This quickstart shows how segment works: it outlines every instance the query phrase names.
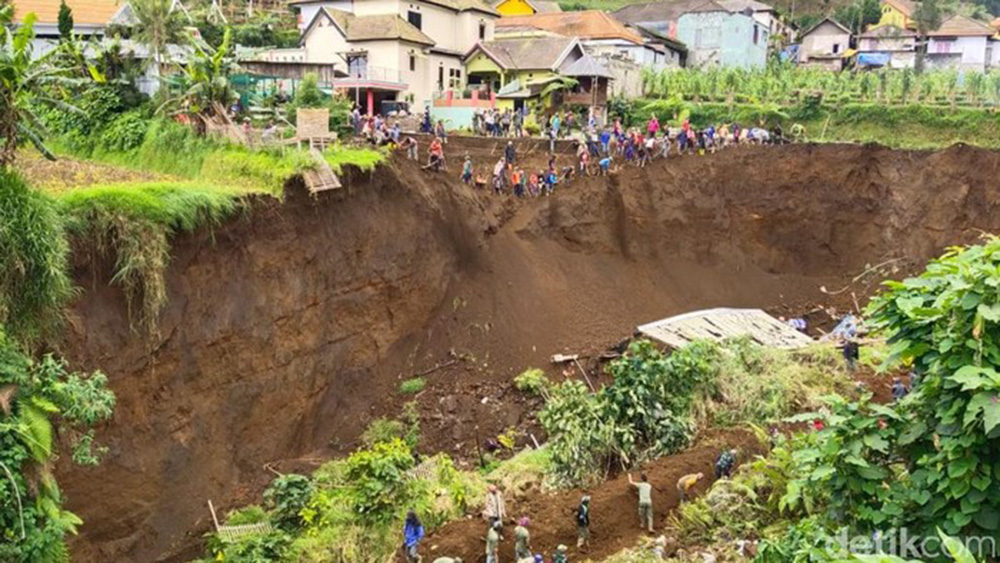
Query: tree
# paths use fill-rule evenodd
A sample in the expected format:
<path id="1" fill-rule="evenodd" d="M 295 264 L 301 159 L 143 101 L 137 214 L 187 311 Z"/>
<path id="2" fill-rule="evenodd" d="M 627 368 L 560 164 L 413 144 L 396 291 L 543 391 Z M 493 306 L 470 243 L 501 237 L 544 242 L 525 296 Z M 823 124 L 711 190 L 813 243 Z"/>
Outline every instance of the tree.
<path id="1" fill-rule="evenodd" d="M 59 8 L 57 24 L 61 40 L 71 40 L 74 27 L 74 21 L 71 8 L 66 4 L 65 0 L 62 0 Z"/>
<path id="2" fill-rule="evenodd" d="M 913 19 L 916 25 L 918 37 L 918 42 L 915 63 L 915 70 L 919 73 L 923 71 L 924 67 L 924 59 L 926 54 L 928 35 L 931 31 L 937 30 L 942 25 L 942 16 L 940 8 L 936 0 L 922 0 L 918 5 L 913 14 Z"/>
<path id="3" fill-rule="evenodd" d="M 34 13 L 27 13 L 16 32 L 9 27 L 13 12 L 12 5 L 0 9 L 0 169 L 6 168 L 14 162 L 18 144 L 23 139 L 27 139 L 47 158 L 54 160 L 54 155 L 44 146 L 43 139 L 45 129 L 35 112 L 39 106 L 56 106 L 63 110 L 79 112 L 77 108 L 51 97 L 50 88 L 71 82 L 64 69 L 57 68 L 52 64 L 53 56 L 58 50 L 51 51 L 40 57 L 34 57 L 32 46 L 36 17 Z"/>
<path id="4" fill-rule="evenodd" d="M 224 111 L 236 96 L 228 77 L 238 69 L 234 58 L 231 54 L 231 31 L 226 29 L 222 43 L 217 50 L 207 45 L 197 45 L 195 53 L 184 67 L 180 80 L 181 94 L 167 101 L 162 107 L 172 107 L 179 111 L 190 113 L 204 117 L 215 115 L 220 108 Z"/>
<path id="5" fill-rule="evenodd" d="M 158 72 L 162 77 L 164 65 L 170 61 L 169 46 L 184 43 L 186 39 L 183 22 L 180 13 L 174 10 L 174 0 L 133 0 L 130 4 L 138 21 L 132 39 L 146 46 L 150 53 L 150 63 L 156 66 Z"/>
<path id="6" fill-rule="evenodd" d="M 878 0 L 858 0 L 848 5 L 842 6 L 835 11 L 835 19 L 850 29 L 856 35 L 860 34 L 871 24 L 877 23 L 881 17 L 880 5 Z"/>

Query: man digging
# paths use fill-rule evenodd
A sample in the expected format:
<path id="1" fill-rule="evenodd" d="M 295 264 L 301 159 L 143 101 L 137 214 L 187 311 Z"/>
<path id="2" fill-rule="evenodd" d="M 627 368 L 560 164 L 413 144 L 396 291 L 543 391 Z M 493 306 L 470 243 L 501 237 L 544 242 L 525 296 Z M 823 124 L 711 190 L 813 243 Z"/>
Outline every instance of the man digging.
<path id="1" fill-rule="evenodd" d="M 637 489 L 638 493 L 638 510 L 640 521 L 640 525 L 645 527 L 649 533 L 653 533 L 653 513 L 651 493 L 652 493 L 652 484 L 648 483 L 648 479 L 645 473 L 640 473 L 640 480 L 637 484 L 629 473 L 628 478 L 629 484 Z"/>

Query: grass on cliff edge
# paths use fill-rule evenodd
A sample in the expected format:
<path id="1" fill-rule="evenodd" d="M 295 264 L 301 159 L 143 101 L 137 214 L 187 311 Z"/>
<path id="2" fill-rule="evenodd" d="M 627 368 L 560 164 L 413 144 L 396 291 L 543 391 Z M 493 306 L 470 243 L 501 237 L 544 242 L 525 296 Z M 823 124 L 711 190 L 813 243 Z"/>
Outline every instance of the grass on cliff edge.
<path id="1" fill-rule="evenodd" d="M 61 154 L 130 169 L 167 175 L 171 177 L 216 185 L 245 192 L 261 192 L 281 196 L 285 180 L 316 165 L 311 156 L 306 152 L 290 146 L 275 146 L 251 148 L 199 136 L 189 128 L 166 120 L 154 119 L 149 124 L 140 142 L 135 148 L 124 150 L 111 149 L 92 140 L 68 136 L 52 140 L 49 147 Z M 385 153 L 374 149 L 334 145 L 323 156 L 338 173 L 346 165 L 352 165 L 368 171 L 385 160 Z"/>
<path id="2" fill-rule="evenodd" d="M 167 301 L 165 274 L 170 255 L 170 237 L 179 232 L 192 231 L 199 227 L 216 225 L 240 209 L 239 198 L 244 192 L 208 184 L 180 182 L 153 182 L 142 184 L 120 184 L 100 185 L 63 192 L 56 199 L 59 209 L 65 220 L 68 231 L 88 242 L 96 253 L 115 258 L 113 282 L 121 286 L 125 292 L 133 325 L 142 327 L 150 334 L 154 333 L 158 316 Z"/>

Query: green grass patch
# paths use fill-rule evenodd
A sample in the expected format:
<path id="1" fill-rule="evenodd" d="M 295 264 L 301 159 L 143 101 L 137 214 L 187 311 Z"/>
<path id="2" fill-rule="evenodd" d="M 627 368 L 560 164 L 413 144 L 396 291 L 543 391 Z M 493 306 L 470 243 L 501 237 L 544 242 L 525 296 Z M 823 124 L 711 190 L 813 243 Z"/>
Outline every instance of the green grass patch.
<path id="1" fill-rule="evenodd" d="M 154 331 L 159 312 L 167 301 L 165 275 L 170 255 L 169 238 L 176 233 L 218 224 L 238 209 L 241 192 L 206 184 L 175 182 L 154 182 L 145 184 L 124 184 L 97 186 L 64 192 L 57 200 L 70 231 L 90 243 L 97 253 L 115 258 L 115 270 L 113 281 L 123 288 L 128 299 L 132 318 L 149 331 Z"/>
<path id="2" fill-rule="evenodd" d="M 417 377 L 405 380 L 400 385 L 400 391 L 405 394 L 415 394 L 426 388 L 426 380 L 422 377 Z"/>
<path id="3" fill-rule="evenodd" d="M 377 166 L 385 161 L 387 157 L 387 151 L 368 148 L 347 146 L 338 144 L 328 148 L 324 155 L 327 162 L 336 173 L 341 173 L 344 166 L 354 166 L 365 171 L 371 171 Z"/>

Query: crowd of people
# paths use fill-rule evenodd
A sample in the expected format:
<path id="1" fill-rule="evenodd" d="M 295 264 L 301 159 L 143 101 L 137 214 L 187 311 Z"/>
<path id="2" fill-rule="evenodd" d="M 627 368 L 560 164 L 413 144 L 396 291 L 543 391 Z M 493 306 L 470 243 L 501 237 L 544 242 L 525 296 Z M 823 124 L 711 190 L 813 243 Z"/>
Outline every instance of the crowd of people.
<path id="1" fill-rule="evenodd" d="M 486 563 L 497 563 L 501 561 L 500 545 L 504 538 L 504 525 L 514 523 L 513 548 L 509 560 L 505 555 L 504 560 L 520 563 L 569 563 L 569 548 L 563 543 L 549 549 L 547 558 L 544 550 L 538 551 L 531 541 L 531 518 L 525 514 L 515 520 L 509 516 L 502 491 L 496 485 L 490 484 L 487 490 L 481 514 L 486 528 L 483 538 Z M 631 474 L 627 474 L 629 486 L 635 490 L 640 528 L 647 532 L 654 533 L 653 492 L 661 490 L 650 482 L 647 474 L 641 473 L 638 480 L 634 480 Z M 577 505 L 566 512 L 571 514 L 572 524 L 576 530 L 576 546 L 578 551 L 585 552 L 590 548 L 592 515 L 591 496 L 584 493 Z M 424 536 L 423 528 L 414 511 L 409 511 L 404 526 L 404 549 L 408 563 L 421 563 L 420 544 Z M 730 479 L 736 464 L 737 450 L 725 449 L 715 458 L 714 469 L 716 479 Z M 704 473 L 683 475 L 675 484 L 681 503 L 692 500 L 695 486 L 704 478 Z M 663 537 L 652 543 L 653 554 L 665 558 Z M 433 559 L 433 563 L 462 563 L 461 558 L 444 556 Z"/>
<path id="2" fill-rule="evenodd" d="M 555 113 L 545 123 L 551 144 L 548 166 L 533 170 L 519 160 L 514 142 L 508 140 L 499 159 L 489 168 L 477 167 L 469 153 L 464 156 L 459 176 L 464 183 L 480 188 L 487 188 L 498 194 L 510 193 L 518 197 L 550 195 L 557 186 L 576 176 L 610 175 L 625 165 L 644 167 L 655 159 L 676 156 L 713 153 L 723 148 L 745 144 L 761 144 L 787 142 L 781 128 L 745 127 L 735 122 L 696 128 L 686 119 L 676 128 L 662 126 L 656 116 L 652 116 L 644 128 L 624 128 L 619 120 L 598 130 L 591 119 L 588 125 L 568 138 L 576 143 L 575 162 L 558 166 L 554 142 L 573 129 L 575 122 L 572 112 L 563 117 Z M 524 137 L 521 112 L 492 110 L 475 113 L 474 130 L 488 136 Z M 428 159 L 424 169 L 439 171 L 446 169 L 443 148 L 448 139 L 439 121 L 428 150 Z M 389 138 L 407 151 L 409 159 L 418 160 L 418 142 L 411 136 L 400 142 L 398 133 L 392 137 L 390 129 Z"/>

